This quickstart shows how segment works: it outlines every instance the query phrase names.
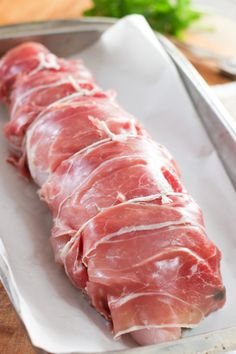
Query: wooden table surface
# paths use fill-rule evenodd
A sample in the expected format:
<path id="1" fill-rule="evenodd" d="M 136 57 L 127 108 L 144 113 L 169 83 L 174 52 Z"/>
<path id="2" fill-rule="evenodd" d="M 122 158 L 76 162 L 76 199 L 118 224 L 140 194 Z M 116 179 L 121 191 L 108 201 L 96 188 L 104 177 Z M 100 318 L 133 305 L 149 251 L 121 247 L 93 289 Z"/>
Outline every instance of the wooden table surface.
<path id="1" fill-rule="evenodd" d="M 84 8 L 89 6 L 91 0 L 42 0 L 38 1 L 16 0 L 2 0 L 0 3 L 0 25 L 20 22 L 38 20 L 61 18 L 76 18 L 80 16 Z M 223 53 L 227 56 L 236 55 L 236 42 L 235 38 L 236 24 L 226 19 L 214 16 L 208 16 L 186 33 L 185 42 L 209 49 L 222 54 Z M 28 338 L 25 330 L 17 317 L 5 291 L 0 282 L 0 354 L 33 354 L 35 352 Z M 205 61 L 196 59 L 186 52 L 188 57 L 209 84 L 217 84 L 231 81 L 220 75 L 214 65 L 211 61 Z M 212 27 L 211 31 L 205 31 L 206 27 Z"/>

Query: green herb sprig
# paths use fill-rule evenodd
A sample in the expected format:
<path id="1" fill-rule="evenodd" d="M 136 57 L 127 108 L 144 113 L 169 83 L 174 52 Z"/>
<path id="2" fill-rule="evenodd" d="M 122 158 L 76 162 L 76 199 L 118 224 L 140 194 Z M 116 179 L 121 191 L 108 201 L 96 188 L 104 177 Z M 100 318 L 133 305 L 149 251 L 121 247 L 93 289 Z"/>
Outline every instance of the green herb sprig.
<path id="1" fill-rule="evenodd" d="M 160 32 L 180 37 L 185 29 L 189 27 L 192 22 L 200 18 L 201 13 L 192 9 L 191 4 L 191 0 L 93 0 L 94 6 L 89 10 L 85 11 L 85 16 L 100 16 L 120 18 L 126 15 L 135 13 L 138 14 L 143 14 L 153 29 Z"/>

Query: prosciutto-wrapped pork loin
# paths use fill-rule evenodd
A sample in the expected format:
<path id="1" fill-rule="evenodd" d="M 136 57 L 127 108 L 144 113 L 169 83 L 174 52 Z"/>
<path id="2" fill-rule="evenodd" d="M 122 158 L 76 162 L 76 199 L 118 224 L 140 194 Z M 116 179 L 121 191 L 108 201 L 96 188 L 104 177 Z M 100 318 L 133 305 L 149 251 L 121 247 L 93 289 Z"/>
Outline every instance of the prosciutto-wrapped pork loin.
<path id="1" fill-rule="evenodd" d="M 165 147 L 154 142 L 135 118 L 123 110 L 116 101 L 113 92 L 106 92 L 98 87 L 89 71 L 84 67 L 81 61 L 59 59 L 39 43 L 25 43 L 11 50 L 0 60 L 0 95 L 9 107 L 11 120 L 5 125 L 5 133 L 11 144 L 11 160 L 23 174 L 28 174 L 40 187 L 40 195 L 52 212 L 54 223 L 51 239 L 56 260 L 63 265 L 73 284 L 87 294 L 92 304 L 107 320 L 111 321 L 115 338 L 129 332 L 141 345 L 176 339 L 181 336 L 181 329 L 194 327 L 209 313 L 222 307 L 225 301 L 225 292 L 220 273 L 220 252 L 207 236 L 200 208 L 184 188 L 175 162 Z"/>

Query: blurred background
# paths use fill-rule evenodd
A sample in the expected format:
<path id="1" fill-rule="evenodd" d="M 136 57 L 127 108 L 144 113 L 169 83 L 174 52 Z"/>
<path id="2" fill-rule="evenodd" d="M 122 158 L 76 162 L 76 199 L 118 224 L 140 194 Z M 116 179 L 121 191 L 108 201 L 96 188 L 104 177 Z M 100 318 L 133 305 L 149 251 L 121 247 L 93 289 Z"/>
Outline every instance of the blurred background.
<path id="1" fill-rule="evenodd" d="M 217 55 L 225 57 L 236 57 L 236 0 L 121 0 L 0 0 L 0 25 L 5 25 L 20 22 L 67 18 L 77 18 L 81 16 L 100 16 L 119 17 L 131 13 L 140 13 L 144 15 L 154 29 L 166 33 L 175 38 L 175 42 L 204 77 L 209 84 L 215 84 L 232 81 L 235 77 L 231 78 L 227 77 L 219 70 L 217 59 L 212 56 Z M 204 52 L 202 49 L 209 50 Z"/>
<path id="2" fill-rule="evenodd" d="M 16 22 L 61 18 L 75 18 L 82 15 L 83 11 L 93 6 L 93 0 L 14 0 L 0 0 L 0 24 L 7 24 Z M 232 19 L 236 20 L 236 0 L 193 0 L 191 1 L 180 1 L 182 4 L 192 3 L 193 7 L 207 9 L 223 16 L 226 16 Z M 101 0 L 94 3 L 101 3 L 99 4 L 110 3 L 123 3 L 119 0 Z M 156 0 L 152 1 L 148 0 L 140 1 L 147 4 L 152 3 L 166 3 L 162 0 Z M 138 2 L 134 0 L 127 0 L 123 2 L 134 3 Z M 172 0 L 170 1 L 165 1 L 174 4 L 179 1 Z"/>
<path id="3" fill-rule="evenodd" d="M 143 14 L 155 30 L 165 33 L 178 47 L 187 57 L 207 82 L 209 85 L 219 85 L 213 88 L 226 107 L 236 119 L 236 34 L 236 0 L 0 0 L 0 25 L 6 25 L 14 23 L 55 19 L 63 19 L 78 18 L 82 16 L 97 16 L 120 17 L 132 13 L 138 13 Z"/>

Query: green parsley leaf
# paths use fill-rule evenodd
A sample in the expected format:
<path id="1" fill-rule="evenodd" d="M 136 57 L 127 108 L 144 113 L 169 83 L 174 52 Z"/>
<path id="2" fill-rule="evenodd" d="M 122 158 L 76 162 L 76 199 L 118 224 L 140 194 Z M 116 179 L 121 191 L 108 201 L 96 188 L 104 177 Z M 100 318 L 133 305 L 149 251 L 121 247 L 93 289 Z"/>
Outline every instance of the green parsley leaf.
<path id="1" fill-rule="evenodd" d="M 101 16 L 119 18 L 134 13 L 143 15 L 147 20 L 154 30 L 179 37 L 183 32 L 186 29 L 195 21 L 201 17 L 202 14 L 192 9 L 191 4 L 191 0 L 93 0 L 93 7 L 89 10 L 85 11 L 85 16 Z"/>

